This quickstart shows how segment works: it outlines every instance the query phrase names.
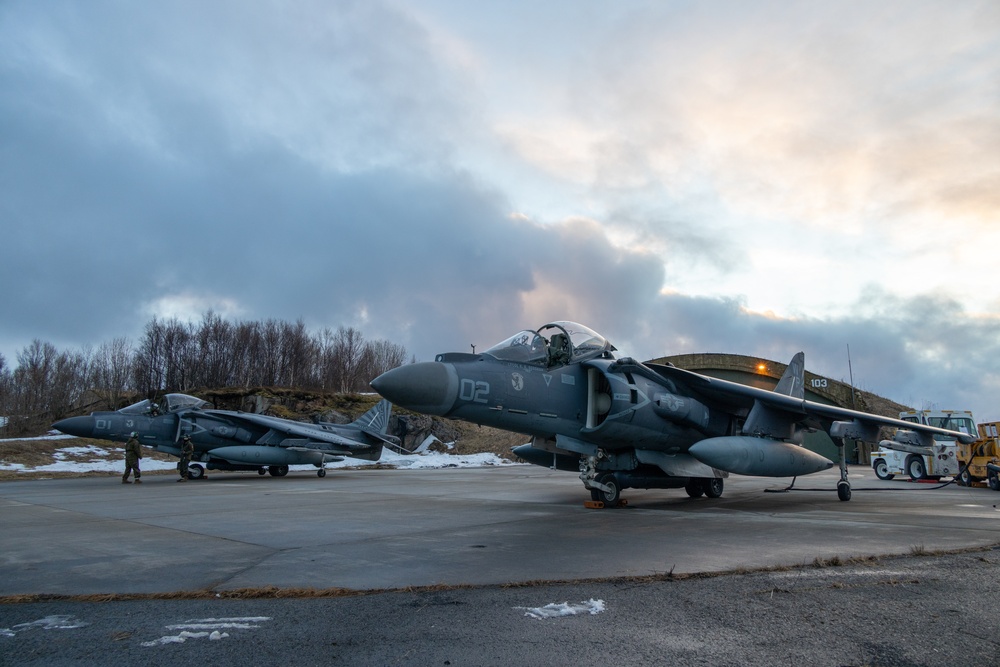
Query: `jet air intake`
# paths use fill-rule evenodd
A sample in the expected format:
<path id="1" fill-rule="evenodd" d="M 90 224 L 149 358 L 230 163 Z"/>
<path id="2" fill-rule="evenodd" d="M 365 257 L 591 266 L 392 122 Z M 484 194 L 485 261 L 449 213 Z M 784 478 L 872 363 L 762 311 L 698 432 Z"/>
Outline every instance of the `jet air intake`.
<path id="1" fill-rule="evenodd" d="M 818 472 L 831 468 L 834 463 L 821 455 L 791 443 L 748 436 L 725 436 L 701 440 L 690 447 L 688 453 L 706 465 L 736 474 L 775 477 L 790 477 Z"/>

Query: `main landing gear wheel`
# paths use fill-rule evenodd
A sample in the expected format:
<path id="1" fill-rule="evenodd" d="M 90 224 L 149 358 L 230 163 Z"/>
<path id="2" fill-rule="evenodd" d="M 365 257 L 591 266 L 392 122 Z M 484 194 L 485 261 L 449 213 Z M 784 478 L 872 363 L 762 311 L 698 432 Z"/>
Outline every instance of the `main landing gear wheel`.
<path id="1" fill-rule="evenodd" d="M 261 467 L 257 469 L 258 474 L 262 476 L 267 474 L 267 469 L 263 467 Z"/>
<path id="2" fill-rule="evenodd" d="M 202 465 L 198 464 L 191 464 L 188 468 L 188 478 L 192 480 L 197 480 L 205 478 L 205 469 Z"/>
<path id="3" fill-rule="evenodd" d="M 838 482 L 837 489 L 838 498 L 842 501 L 850 501 L 852 493 L 851 488 L 849 482 L 841 480 L 843 481 Z"/>
<path id="4" fill-rule="evenodd" d="M 888 472 L 888 467 L 886 463 L 883 459 L 877 459 L 874 466 L 874 471 L 877 477 L 882 480 L 889 480 L 893 479 L 895 475 Z"/>
<path id="5" fill-rule="evenodd" d="M 591 497 L 593 501 L 602 501 L 606 506 L 613 507 L 617 505 L 620 499 L 621 488 L 615 477 L 611 474 L 605 474 L 597 478 L 598 482 L 609 487 L 610 491 L 606 491 L 598 489 L 591 489 Z"/>
<path id="6" fill-rule="evenodd" d="M 991 489 L 996 491 L 1000 491 L 1000 476 L 998 476 L 996 472 L 990 471 L 987 480 L 988 485 Z"/>
<path id="7" fill-rule="evenodd" d="M 702 483 L 705 494 L 708 498 L 718 498 L 722 496 L 724 485 L 724 478 L 707 478 L 702 481 Z"/>
<path id="8" fill-rule="evenodd" d="M 692 498 L 698 498 L 704 495 L 705 491 L 705 487 L 701 479 L 693 478 L 684 487 L 687 494 Z"/>
<path id="9" fill-rule="evenodd" d="M 320 478 L 324 478 L 325 477 L 327 473 L 325 469 L 324 468 L 320 468 L 317 472 L 317 476 Z"/>
<path id="10" fill-rule="evenodd" d="M 282 465 L 280 466 L 270 466 L 268 469 L 269 474 L 276 477 L 282 477 L 288 474 L 289 469 L 287 465 Z"/>

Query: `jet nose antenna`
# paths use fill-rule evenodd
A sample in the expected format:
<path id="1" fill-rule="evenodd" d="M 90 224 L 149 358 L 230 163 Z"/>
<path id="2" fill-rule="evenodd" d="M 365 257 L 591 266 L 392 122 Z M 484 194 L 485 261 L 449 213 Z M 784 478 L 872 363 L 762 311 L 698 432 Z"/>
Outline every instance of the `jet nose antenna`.
<path id="1" fill-rule="evenodd" d="M 453 407 L 458 395 L 458 377 L 453 365 L 439 362 L 423 362 L 399 367 L 382 374 L 371 382 L 371 386 L 380 394 L 398 406 L 426 414 L 442 416 L 448 413 Z"/>
<path id="2" fill-rule="evenodd" d="M 58 430 L 65 434 L 80 437 L 92 437 L 94 428 L 94 419 L 90 416 L 78 416 L 61 420 L 52 425 L 53 428 Z"/>

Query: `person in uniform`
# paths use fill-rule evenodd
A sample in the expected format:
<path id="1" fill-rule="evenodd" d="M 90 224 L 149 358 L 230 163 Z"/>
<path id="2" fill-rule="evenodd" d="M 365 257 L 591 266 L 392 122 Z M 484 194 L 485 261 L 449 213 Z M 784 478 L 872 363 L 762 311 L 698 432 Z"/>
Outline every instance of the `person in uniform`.
<path id="1" fill-rule="evenodd" d="M 180 459 L 178 463 L 178 469 L 180 476 L 179 482 L 183 482 L 189 479 L 188 467 L 194 452 L 194 447 L 189 435 L 182 436 L 182 442 L 180 450 Z"/>
<path id="2" fill-rule="evenodd" d="M 134 471 L 135 484 L 141 483 L 139 461 L 142 457 L 141 452 L 141 446 L 138 439 L 138 433 L 133 431 L 125 446 L 125 472 L 122 478 L 122 483 L 127 484 L 131 483 L 128 478 L 130 473 Z"/>

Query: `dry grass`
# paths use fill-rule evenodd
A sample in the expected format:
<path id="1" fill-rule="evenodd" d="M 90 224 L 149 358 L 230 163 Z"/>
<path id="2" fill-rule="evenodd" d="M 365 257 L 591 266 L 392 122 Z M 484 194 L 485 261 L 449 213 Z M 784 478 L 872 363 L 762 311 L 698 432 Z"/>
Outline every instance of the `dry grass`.
<path id="1" fill-rule="evenodd" d="M 493 453 L 501 457 L 513 460 L 510 448 L 527 443 L 531 436 L 504 431 L 490 427 L 467 424 L 459 424 L 460 437 L 455 441 L 455 454 Z"/>
<path id="2" fill-rule="evenodd" d="M 29 469 L 24 471 L 12 470 L 0 470 L 0 481 L 23 480 L 44 478 L 109 477 L 120 475 L 120 472 L 93 471 L 79 472 L 57 472 L 31 469 L 45 466 L 55 463 L 58 451 L 60 460 L 83 463 L 98 460 L 106 460 L 121 464 L 121 468 L 125 469 L 122 444 L 87 438 L 78 438 L 73 440 L 61 439 L 46 440 L 42 439 L 0 441 L 0 463 L 22 465 Z M 176 457 L 144 448 L 143 458 L 164 461 L 176 461 Z M 94 447 L 95 449 L 80 453 L 67 451 L 67 448 L 81 448 Z M 143 471 L 143 475 L 169 473 L 174 475 L 173 471 Z"/>

